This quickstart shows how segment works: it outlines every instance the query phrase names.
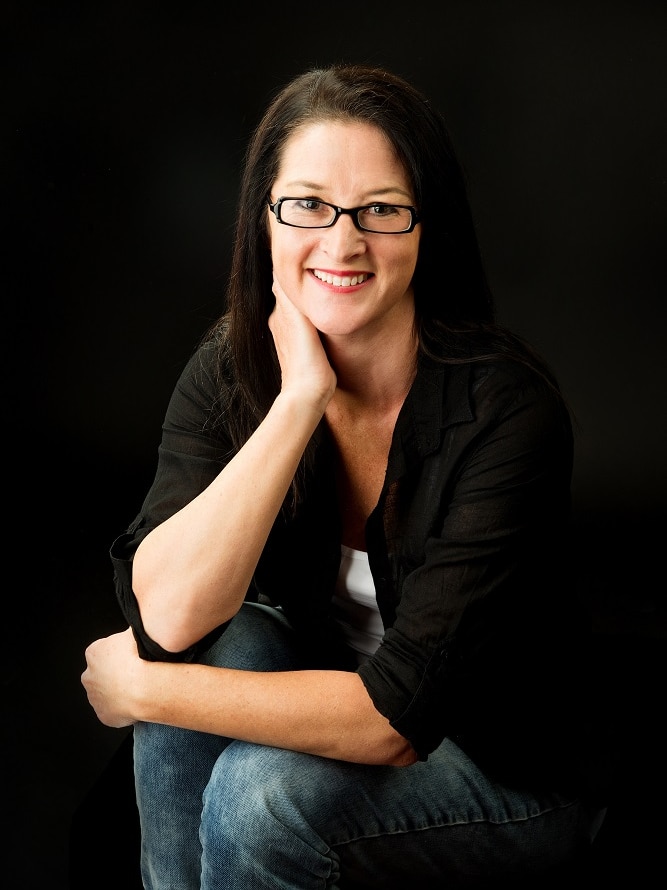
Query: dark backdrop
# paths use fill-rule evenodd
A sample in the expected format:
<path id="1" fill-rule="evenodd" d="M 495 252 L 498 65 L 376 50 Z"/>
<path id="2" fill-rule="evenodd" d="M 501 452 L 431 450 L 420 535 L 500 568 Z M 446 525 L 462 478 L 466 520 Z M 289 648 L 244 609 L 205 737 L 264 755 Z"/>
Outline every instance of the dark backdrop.
<path id="1" fill-rule="evenodd" d="M 313 64 L 344 60 L 381 63 L 410 78 L 444 111 L 470 181 L 471 200 L 500 319 L 534 342 L 556 370 L 578 418 L 574 494 L 583 587 L 603 632 L 640 628 L 652 637 L 663 635 L 667 377 L 665 328 L 666 6 L 658 0 L 634 0 L 379 2 L 213 4 L 214 3 L 9 2 L 3 15 L 2 149 L 4 305 L 9 308 L 6 453 L 11 580 L 7 596 L 11 615 L 6 679 L 12 827 L 9 861 L 23 887 L 63 887 L 69 817 L 124 735 L 97 724 L 79 684 L 86 642 L 121 627 L 112 592 L 108 544 L 136 513 L 154 470 L 161 421 L 174 380 L 205 329 L 222 310 L 240 163 L 248 135 L 269 97 L 288 77 Z"/>

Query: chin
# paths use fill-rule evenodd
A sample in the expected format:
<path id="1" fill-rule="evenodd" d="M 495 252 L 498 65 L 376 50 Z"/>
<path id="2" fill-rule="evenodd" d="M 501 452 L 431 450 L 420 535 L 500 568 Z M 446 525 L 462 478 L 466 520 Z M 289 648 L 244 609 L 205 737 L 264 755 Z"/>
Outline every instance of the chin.
<path id="1" fill-rule="evenodd" d="M 330 317 L 311 318 L 312 323 L 323 336 L 328 337 L 343 337 L 352 335 L 356 333 L 363 327 L 363 323 L 353 320 L 348 317 L 335 319 Z"/>

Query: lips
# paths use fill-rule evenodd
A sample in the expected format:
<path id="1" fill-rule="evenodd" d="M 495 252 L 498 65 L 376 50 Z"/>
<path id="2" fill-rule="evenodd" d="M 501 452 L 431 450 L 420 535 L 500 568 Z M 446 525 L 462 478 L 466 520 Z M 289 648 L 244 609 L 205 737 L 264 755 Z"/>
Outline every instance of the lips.
<path id="1" fill-rule="evenodd" d="M 312 270 L 315 277 L 328 284 L 339 287 L 348 287 L 360 284 L 366 281 L 371 276 L 367 273 L 358 273 L 350 275 L 345 275 L 339 276 L 319 270 Z"/>

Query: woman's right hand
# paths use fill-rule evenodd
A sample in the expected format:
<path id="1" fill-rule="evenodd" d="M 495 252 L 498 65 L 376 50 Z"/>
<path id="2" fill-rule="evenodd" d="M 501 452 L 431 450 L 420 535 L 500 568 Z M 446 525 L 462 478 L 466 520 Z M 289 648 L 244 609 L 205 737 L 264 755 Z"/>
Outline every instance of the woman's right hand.
<path id="1" fill-rule="evenodd" d="M 282 391 L 298 391 L 307 398 L 313 398 L 325 408 L 334 393 L 336 386 L 336 374 L 329 361 L 318 331 L 312 323 L 291 301 L 278 281 L 274 277 L 273 287 L 276 303 L 268 322 L 274 341 L 281 369 L 282 381 Z"/>

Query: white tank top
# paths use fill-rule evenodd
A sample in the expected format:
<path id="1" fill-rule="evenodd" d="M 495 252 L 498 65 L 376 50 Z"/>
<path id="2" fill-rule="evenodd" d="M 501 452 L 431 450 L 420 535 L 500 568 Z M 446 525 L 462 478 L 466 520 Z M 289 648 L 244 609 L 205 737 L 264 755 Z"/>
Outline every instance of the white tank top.
<path id="1" fill-rule="evenodd" d="M 377 604 L 375 590 L 367 553 L 341 545 L 341 563 L 332 604 L 335 618 L 347 643 L 356 654 L 358 663 L 362 662 L 377 649 L 385 632 Z"/>

